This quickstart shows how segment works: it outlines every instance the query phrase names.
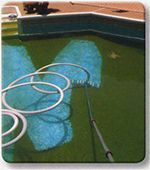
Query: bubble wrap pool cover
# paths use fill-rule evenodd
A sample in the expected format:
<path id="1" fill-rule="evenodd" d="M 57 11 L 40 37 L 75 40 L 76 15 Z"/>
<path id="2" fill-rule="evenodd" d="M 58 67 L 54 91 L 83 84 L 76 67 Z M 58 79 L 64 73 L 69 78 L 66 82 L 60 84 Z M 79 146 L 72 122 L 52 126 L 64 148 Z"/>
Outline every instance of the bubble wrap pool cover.
<path id="1" fill-rule="evenodd" d="M 72 130 L 71 123 L 69 119 L 69 115 L 71 111 L 70 108 L 71 89 L 65 91 L 63 102 L 58 106 L 52 110 L 47 112 L 36 115 L 26 116 L 28 121 L 28 129 L 27 131 L 30 138 L 31 139 L 36 150 L 40 151 L 55 147 L 67 142 L 71 140 L 73 135 Z M 102 61 L 101 56 L 96 46 L 93 42 L 89 41 L 77 40 L 72 40 L 65 48 L 61 50 L 59 54 L 56 57 L 53 63 L 70 63 L 77 64 L 86 68 L 90 73 L 90 79 L 88 83 L 91 86 L 95 87 L 99 87 L 101 82 L 101 67 Z M 36 70 L 33 65 L 31 59 L 26 50 L 23 46 L 14 46 L 5 45 L 3 48 L 3 87 L 6 87 L 10 82 L 23 75 L 28 74 Z M 12 90 L 8 92 L 7 101 L 17 108 L 29 110 L 39 109 L 44 108 L 52 104 L 57 100 L 59 96 L 58 94 L 48 95 L 44 95 L 33 90 L 31 86 L 27 86 Z M 49 68 L 48 70 L 57 72 L 67 76 L 72 81 L 74 86 L 79 84 L 84 86 L 86 78 L 86 74 L 84 72 L 77 68 L 69 66 L 56 66 L 58 67 Z M 44 75 L 42 79 L 45 81 L 53 83 L 63 88 L 65 84 L 65 82 L 61 77 L 55 76 Z M 36 75 L 36 81 L 41 79 Z M 21 82 L 29 81 L 29 77 L 27 79 Z M 42 89 L 47 89 L 44 85 Z"/>

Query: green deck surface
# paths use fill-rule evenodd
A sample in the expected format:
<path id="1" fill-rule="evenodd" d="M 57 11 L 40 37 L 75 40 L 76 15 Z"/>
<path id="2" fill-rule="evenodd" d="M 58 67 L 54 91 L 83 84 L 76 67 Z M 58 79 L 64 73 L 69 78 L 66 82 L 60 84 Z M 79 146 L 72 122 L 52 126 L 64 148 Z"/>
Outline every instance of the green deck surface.
<path id="1" fill-rule="evenodd" d="M 62 38 L 26 41 L 14 40 L 10 40 L 4 41 L 11 45 L 24 45 L 29 53 L 36 68 L 38 68 L 52 62 L 55 57 L 70 40 L 75 39 L 91 40 L 95 42 L 101 53 L 103 58 L 102 73 L 102 83 L 99 89 L 90 88 L 89 91 L 91 98 L 93 113 L 100 129 L 107 144 L 113 153 L 114 158 L 116 162 L 139 162 L 145 157 L 145 133 L 144 129 L 145 125 L 144 118 L 145 120 L 144 104 L 144 62 L 145 60 L 144 55 L 144 50 L 118 44 L 98 37 L 89 35 L 91 36 L 82 36 L 66 38 Z M 108 162 L 106 158 L 101 145 L 99 144 L 98 139 L 93 129 L 91 129 L 89 124 L 85 94 L 83 88 L 77 88 L 73 90 L 71 104 L 73 108 L 73 112 L 70 118 L 73 130 L 73 138 L 71 142 L 62 145 L 56 148 L 50 149 L 46 151 L 40 152 L 35 151 L 30 140 L 26 134 L 15 146 L 15 157 L 14 155 L 15 162 Z"/>

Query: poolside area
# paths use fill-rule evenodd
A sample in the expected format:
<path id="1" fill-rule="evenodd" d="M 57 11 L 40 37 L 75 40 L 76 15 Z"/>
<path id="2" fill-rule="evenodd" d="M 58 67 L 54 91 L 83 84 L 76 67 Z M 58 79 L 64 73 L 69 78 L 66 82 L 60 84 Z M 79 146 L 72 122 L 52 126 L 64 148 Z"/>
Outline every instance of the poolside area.
<path id="1" fill-rule="evenodd" d="M 145 12 L 144 6 L 140 3 L 133 2 L 127 3 L 111 3 L 91 2 L 77 2 L 71 1 L 69 2 L 50 2 L 49 5 L 49 14 L 61 14 L 70 13 L 89 12 L 93 12 L 99 14 L 112 15 L 117 16 L 134 19 L 144 20 L 145 16 L 144 12 Z M 23 9 L 23 3 L 8 3 L 4 5 L 7 6 L 15 6 L 19 7 L 19 11 L 21 12 L 21 16 L 33 16 L 38 14 L 27 14 Z M 123 11 L 118 11 L 121 10 Z"/>

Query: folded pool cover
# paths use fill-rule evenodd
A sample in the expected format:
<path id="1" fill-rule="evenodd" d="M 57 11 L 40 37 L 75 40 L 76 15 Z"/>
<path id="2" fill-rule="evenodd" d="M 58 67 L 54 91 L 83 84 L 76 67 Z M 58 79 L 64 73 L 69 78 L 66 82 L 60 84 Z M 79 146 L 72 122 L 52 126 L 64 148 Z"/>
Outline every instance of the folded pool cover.
<path id="1" fill-rule="evenodd" d="M 64 98 L 62 103 L 52 110 L 36 115 L 31 115 L 26 116 L 28 123 L 28 129 L 27 131 L 30 138 L 31 139 L 36 150 L 40 151 L 55 147 L 64 143 L 68 142 L 72 139 L 73 135 L 72 130 L 71 123 L 69 119 L 70 109 L 70 101 L 72 88 L 64 92 Z M 88 70 L 90 74 L 90 78 L 87 85 L 94 87 L 99 87 L 101 82 L 101 65 L 102 61 L 101 56 L 96 46 L 93 42 L 89 41 L 77 40 L 72 40 L 56 57 L 53 63 L 70 63 L 77 64 L 84 67 Z M 14 46 L 4 45 L 3 48 L 3 87 L 6 87 L 10 82 L 23 75 L 28 74 L 36 70 L 33 65 L 31 59 L 28 55 L 26 49 L 22 46 Z M 30 86 L 25 86 L 25 87 L 12 90 L 8 93 L 7 101 L 14 107 L 29 110 L 39 109 L 44 108 L 51 105 L 55 103 L 59 96 L 58 94 L 46 95 L 41 94 L 36 91 Z M 63 66 L 63 65 L 47 69 L 50 71 L 54 71 L 62 74 L 68 77 L 72 82 L 74 87 L 75 86 L 79 85 L 84 87 L 87 76 L 86 73 L 75 67 L 67 66 Z M 59 86 L 63 88 L 66 82 L 61 78 L 57 76 L 48 75 L 46 74 L 42 79 L 42 81 L 50 82 Z M 36 80 L 40 80 L 40 77 L 36 76 Z M 21 82 L 29 81 L 29 77 L 27 79 Z M 42 89 L 47 89 L 46 87 L 42 87 Z M 3 122 L 4 125 L 6 122 Z"/>

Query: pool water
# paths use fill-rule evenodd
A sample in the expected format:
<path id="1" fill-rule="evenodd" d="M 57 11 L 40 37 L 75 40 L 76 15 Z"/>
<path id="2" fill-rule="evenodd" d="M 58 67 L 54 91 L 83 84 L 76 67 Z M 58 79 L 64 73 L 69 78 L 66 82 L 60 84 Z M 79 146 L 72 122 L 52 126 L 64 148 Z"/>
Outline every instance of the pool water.
<path id="1" fill-rule="evenodd" d="M 82 36 L 68 37 L 61 38 L 23 41 L 17 40 L 5 40 L 2 42 L 12 46 L 24 46 L 32 60 L 33 64 L 37 69 L 52 62 L 60 51 L 72 40 L 77 39 L 94 41 L 101 54 L 103 62 L 101 77 L 102 75 L 101 88 L 89 88 L 89 92 L 91 99 L 93 113 L 99 127 L 107 144 L 113 153 L 113 156 L 116 162 L 138 162 L 144 159 L 145 153 L 145 119 L 144 86 L 145 88 L 144 79 L 144 69 L 145 56 L 144 49 L 127 46 L 104 39 L 97 36 L 89 35 Z M 69 142 L 57 147 L 44 151 L 39 152 L 35 150 L 27 134 L 18 142 L 15 144 L 14 155 L 14 162 L 108 162 L 103 151 L 103 149 L 99 142 L 94 130 L 89 123 L 88 112 L 84 90 L 84 88 L 74 88 L 72 92 L 71 103 L 72 109 L 72 113 L 69 118 L 72 124 L 73 134 L 73 139 Z"/>

